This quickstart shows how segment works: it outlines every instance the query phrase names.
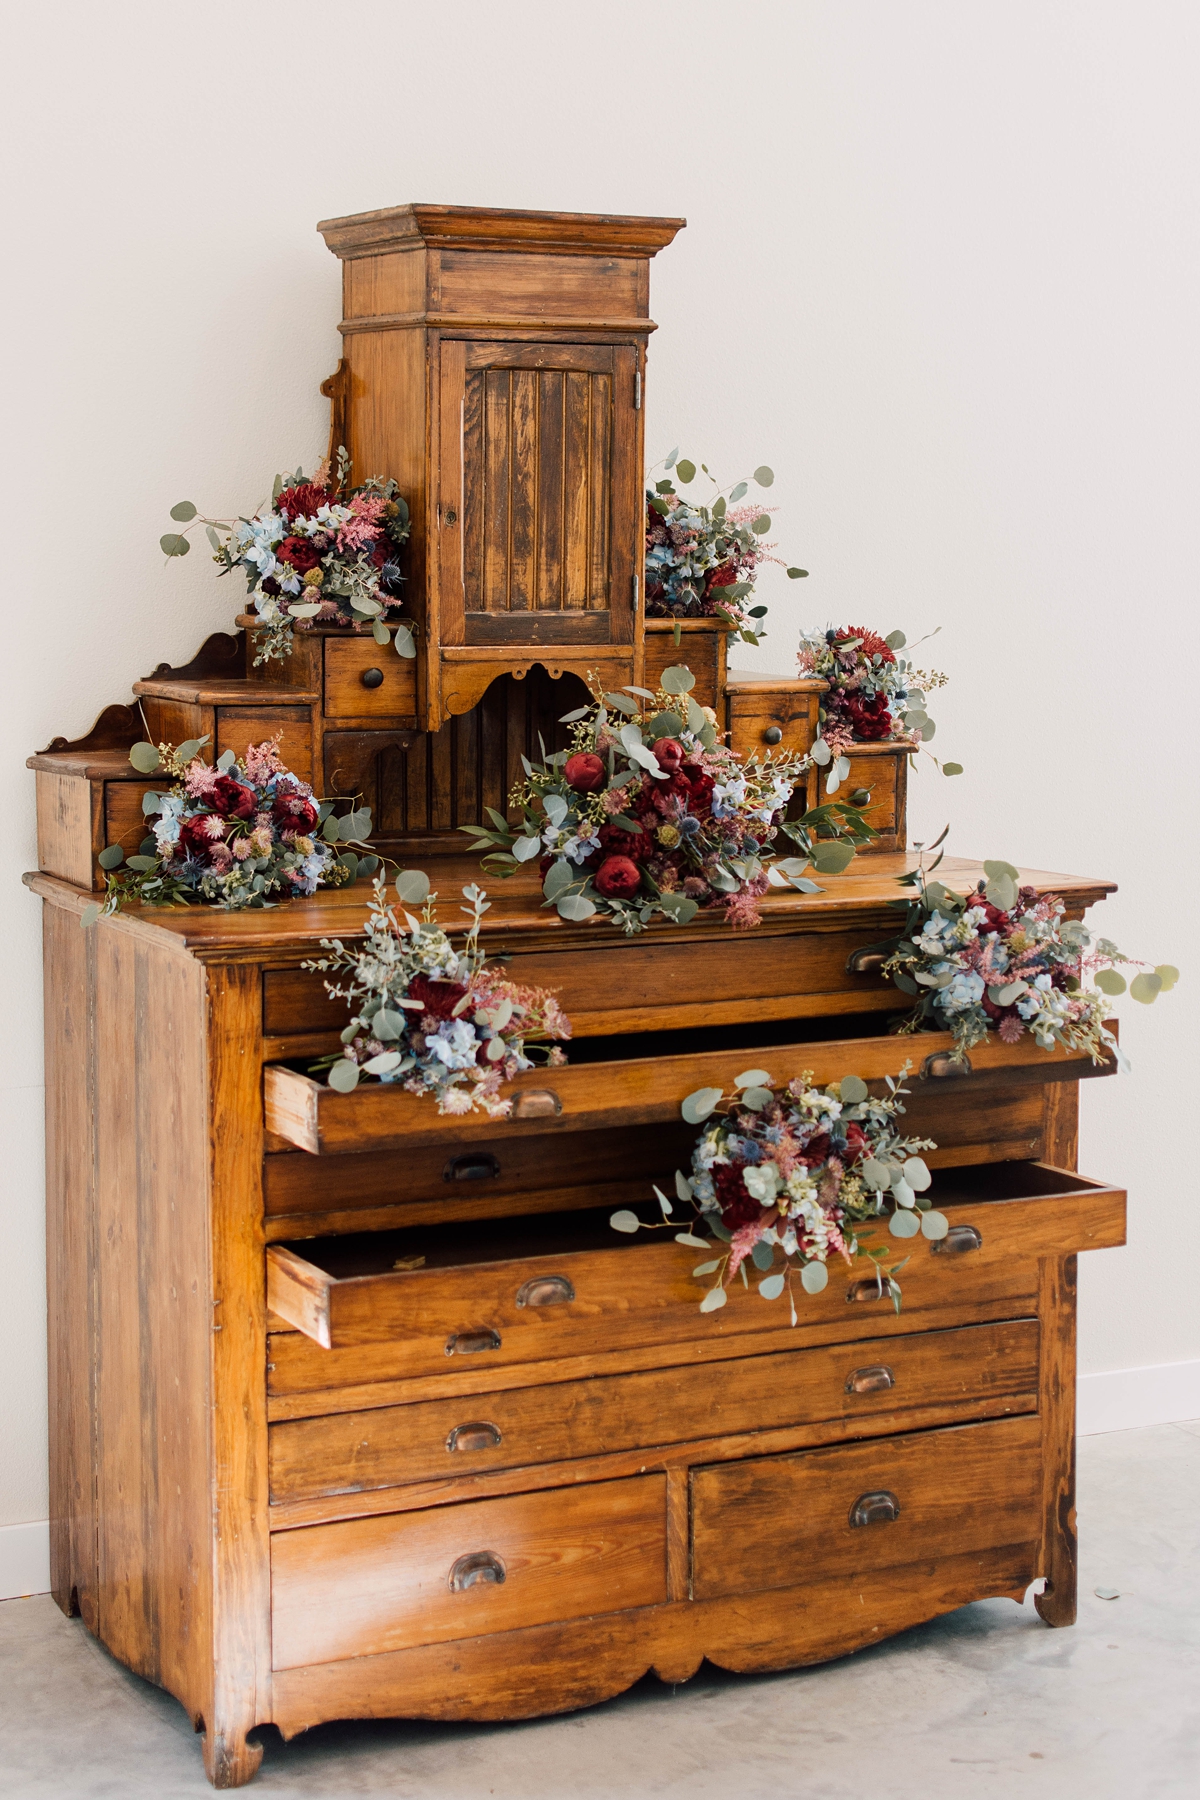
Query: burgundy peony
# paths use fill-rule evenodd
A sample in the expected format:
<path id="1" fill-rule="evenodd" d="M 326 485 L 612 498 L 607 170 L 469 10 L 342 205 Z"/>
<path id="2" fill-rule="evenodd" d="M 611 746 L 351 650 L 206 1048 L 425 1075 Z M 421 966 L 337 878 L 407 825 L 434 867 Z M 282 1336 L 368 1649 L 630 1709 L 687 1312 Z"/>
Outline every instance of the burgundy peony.
<path id="1" fill-rule="evenodd" d="M 758 1223 L 764 1210 L 760 1202 L 754 1199 L 746 1188 L 741 1168 L 725 1164 L 716 1164 L 713 1169 L 714 1185 L 723 1223 L 729 1231 L 735 1231 L 742 1226 Z"/>
<path id="2" fill-rule="evenodd" d="M 714 588 L 720 588 L 734 585 L 737 580 L 737 568 L 734 562 L 728 561 L 710 571 L 706 578 L 705 593 L 711 595 Z"/>
<path id="3" fill-rule="evenodd" d="M 582 752 L 572 755 L 566 762 L 564 773 L 568 785 L 578 793 L 598 793 L 606 784 L 606 769 L 603 761 L 597 754 Z"/>
<path id="4" fill-rule="evenodd" d="M 284 518 L 290 521 L 300 517 L 313 517 L 322 506 L 332 503 L 332 495 L 325 488 L 306 482 L 282 490 L 275 502 L 277 512 Z"/>
<path id="5" fill-rule="evenodd" d="M 419 973 L 410 983 L 407 994 L 408 999 L 422 1002 L 425 1008 L 424 1013 L 413 1015 L 413 1023 L 419 1028 L 434 1029 L 437 1022 L 452 1018 L 454 1008 L 467 992 L 466 986 L 452 981 L 435 980 Z"/>
<path id="6" fill-rule="evenodd" d="M 279 560 L 286 562 L 299 573 L 303 574 L 317 567 L 320 561 L 319 553 L 308 538 L 296 536 L 289 536 L 276 548 L 276 555 Z"/>
<path id="7" fill-rule="evenodd" d="M 600 864 L 594 878 L 596 888 L 605 898 L 628 900 L 636 894 L 641 884 L 641 879 L 638 867 L 628 856 L 610 855 Z"/>
<path id="8" fill-rule="evenodd" d="M 318 808 L 312 799 L 296 792 L 285 791 L 277 794 L 272 807 L 272 818 L 282 838 L 300 835 L 308 835 L 317 824 L 319 814 Z"/>
<path id="9" fill-rule="evenodd" d="M 857 693 L 849 693 L 843 698 L 857 738 L 868 741 L 887 739 L 891 734 L 893 726 L 887 696 L 881 692 L 869 698 Z"/>
<path id="10" fill-rule="evenodd" d="M 669 773 L 675 773 L 683 766 L 686 756 L 684 746 L 675 738 L 668 737 L 658 740 L 654 746 L 654 753 L 661 767 Z"/>
<path id="11" fill-rule="evenodd" d="M 248 820 L 252 818 L 257 808 L 257 800 L 251 789 L 227 775 L 219 775 L 205 797 L 213 811 L 228 819 Z"/>
<path id="12" fill-rule="evenodd" d="M 981 910 L 985 916 L 977 928 L 982 936 L 994 932 L 1002 936 L 1008 936 L 1013 928 L 1012 922 L 1007 914 L 994 906 L 987 898 L 983 891 L 977 891 L 970 896 L 969 904 L 971 908 Z"/>
<path id="13" fill-rule="evenodd" d="M 615 825 L 607 824 L 600 827 L 598 834 L 602 850 L 608 856 L 637 863 L 645 862 L 654 852 L 652 829 L 634 833 Z"/>

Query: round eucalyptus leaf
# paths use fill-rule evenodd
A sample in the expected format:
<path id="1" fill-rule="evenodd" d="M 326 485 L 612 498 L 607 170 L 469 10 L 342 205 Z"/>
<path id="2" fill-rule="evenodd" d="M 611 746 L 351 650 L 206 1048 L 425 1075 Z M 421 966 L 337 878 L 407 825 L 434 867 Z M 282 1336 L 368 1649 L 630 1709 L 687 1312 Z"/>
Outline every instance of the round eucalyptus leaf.
<path id="1" fill-rule="evenodd" d="M 387 646 L 390 641 L 390 633 L 387 626 L 379 618 L 372 623 L 372 634 L 375 642 L 382 646 Z"/>
<path id="2" fill-rule="evenodd" d="M 720 1266 L 720 1258 L 708 1260 L 696 1266 L 692 1271 L 693 1280 L 712 1273 Z"/>
<path id="3" fill-rule="evenodd" d="M 915 1194 L 902 1174 L 897 1173 L 892 1177 L 891 1192 L 897 1206 L 904 1208 L 912 1208 L 915 1202 Z"/>
<path id="4" fill-rule="evenodd" d="M 888 647 L 894 651 L 905 646 L 907 640 L 903 631 L 897 630 L 891 633 L 886 637 L 885 641 Z"/>
<path id="5" fill-rule="evenodd" d="M 80 927 L 87 928 L 93 926 L 99 918 L 101 913 L 101 907 L 99 902 L 91 902 L 85 908 L 80 916 Z"/>
<path id="6" fill-rule="evenodd" d="M 594 903 L 583 895 L 569 895 L 557 900 L 556 909 L 560 917 L 573 922 L 581 922 L 593 916 L 597 909 Z"/>
<path id="7" fill-rule="evenodd" d="M 855 856 L 855 848 L 853 844 L 840 840 L 819 842 L 813 847 L 812 862 L 819 873 L 842 873 Z"/>
<path id="8" fill-rule="evenodd" d="M 628 1234 L 636 1233 L 640 1228 L 640 1222 L 637 1217 L 632 1211 L 623 1209 L 614 1213 L 610 1216 L 610 1226 L 617 1231 Z"/>
<path id="9" fill-rule="evenodd" d="M 179 745 L 176 753 L 180 761 L 190 762 L 196 758 L 203 748 L 205 740 L 200 738 L 186 740 Z"/>
<path id="10" fill-rule="evenodd" d="M 130 856 L 127 860 L 127 867 L 139 873 L 149 873 L 158 867 L 158 856 L 140 855 Z"/>
<path id="11" fill-rule="evenodd" d="M 788 577 L 792 579 L 804 578 L 808 576 L 808 571 L 795 566 L 789 566 L 786 571 Z"/>
<path id="12" fill-rule="evenodd" d="M 98 855 L 97 860 L 100 867 L 107 871 L 117 868 L 124 860 L 124 851 L 119 844 L 113 844 L 105 847 Z"/>
<path id="13" fill-rule="evenodd" d="M 1158 965 L 1154 971 L 1160 981 L 1160 991 L 1168 992 L 1175 986 L 1179 978 L 1179 970 L 1172 965 Z"/>
<path id="14" fill-rule="evenodd" d="M 361 1066 L 364 1073 L 380 1075 L 392 1072 L 397 1069 L 402 1059 L 399 1051 L 392 1050 L 379 1053 Z"/>
<path id="15" fill-rule="evenodd" d="M 927 1238 L 933 1240 L 939 1240 L 945 1237 L 949 1229 L 949 1222 L 945 1215 L 935 1210 L 925 1212 L 921 1216 L 921 1232 Z"/>
<path id="16" fill-rule="evenodd" d="M 168 533 L 160 536 L 160 547 L 166 556 L 170 557 L 186 555 L 191 547 L 188 539 L 180 534 Z"/>
<path id="17" fill-rule="evenodd" d="M 752 1086 L 742 1091 L 740 1098 L 741 1104 L 753 1111 L 757 1112 L 761 1111 L 770 1104 L 774 1096 L 768 1087 Z"/>
<path id="18" fill-rule="evenodd" d="M 768 1271 L 771 1267 L 774 1257 L 774 1246 L 762 1240 L 760 1240 L 754 1244 L 751 1254 L 754 1265 L 761 1271 Z"/>
<path id="19" fill-rule="evenodd" d="M 1144 1004 L 1151 1004 L 1158 996 L 1162 985 L 1159 977 L 1156 973 L 1142 972 L 1135 977 L 1130 985 L 1130 994 L 1133 999 Z"/>
<path id="20" fill-rule="evenodd" d="M 299 604 L 292 604 L 288 610 L 288 616 L 293 618 L 306 620 L 316 617 L 320 611 L 320 602 L 304 602 Z"/>
<path id="21" fill-rule="evenodd" d="M 360 1073 L 359 1065 L 345 1058 L 331 1065 L 327 1078 L 329 1086 L 337 1092 L 345 1094 L 351 1092 L 358 1084 Z"/>
<path id="22" fill-rule="evenodd" d="M 955 776 L 963 773 L 963 765 L 956 762 L 948 762 L 941 765 L 943 775 L 948 776 Z"/>
<path id="23" fill-rule="evenodd" d="M 380 865 L 380 858 L 374 855 L 368 855 L 359 860 L 359 872 L 361 876 L 369 878 L 374 875 Z"/>
<path id="24" fill-rule="evenodd" d="M 688 485 L 694 480 L 696 473 L 696 466 L 689 459 L 681 459 L 675 465 L 675 472 L 678 482 L 683 485 Z"/>
<path id="25" fill-rule="evenodd" d="M 143 817 L 148 817 L 158 812 L 162 803 L 162 797 L 154 791 L 146 791 L 142 797 L 141 806 Z"/>
<path id="26" fill-rule="evenodd" d="M 801 1272 L 801 1285 L 808 1294 L 814 1295 L 824 1290 L 828 1283 L 828 1271 L 824 1263 L 813 1261 L 805 1264 Z"/>
<path id="27" fill-rule="evenodd" d="M 771 528 L 771 519 L 769 514 L 761 513 L 751 523 L 751 530 L 755 535 L 764 536 Z"/>
<path id="28" fill-rule="evenodd" d="M 711 1249 L 711 1243 L 704 1239 L 697 1237 L 690 1232 L 680 1232 L 675 1234 L 675 1241 L 692 1248 Z"/>
<path id="29" fill-rule="evenodd" d="M 1105 969 L 1097 972 L 1094 978 L 1095 986 L 1102 992 L 1111 996 L 1117 996 L 1125 992 L 1127 987 L 1126 979 L 1117 971 L 1113 969 Z"/>
<path id="30" fill-rule="evenodd" d="M 673 665 L 664 671 L 660 681 L 663 690 L 673 695 L 682 695 L 688 693 L 695 685 L 695 677 L 686 665 Z"/>
<path id="31" fill-rule="evenodd" d="M 430 893 L 430 883 L 428 875 L 422 870 L 400 870 L 395 879 L 395 886 L 398 897 L 407 904 L 416 904 L 423 903 Z"/>
<path id="32" fill-rule="evenodd" d="M 818 737 L 814 742 L 810 752 L 811 760 L 819 766 L 824 766 L 830 763 L 832 759 L 832 752 L 826 740 L 822 737 Z"/>
<path id="33" fill-rule="evenodd" d="M 660 896 L 660 904 L 663 910 L 676 923 L 681 925 L 689 923 L 698 910 L 698 902 L 685 895 L 678 893 L 671 893 Z"/>
<path id="34" fill-rule="evenodd" d="M 868 1099 L 869 1093 L 866 1083 L 859 1077 L 855 1075 L 848 1075 L 840 1080 L 839 1087 L 840 1099 L 846 1104 L 857 1105 Z"/>
<path id="35" fill-rule="evenodd" d="M 759 1293 L 764 1300 L 774 1300 L 782 1294 L 785 1283 L 785 1276 L 781 1272 L 767 1276 L 757 1284 Z"/>
<path id="36" fill-rule="evenodd" d="M 683 1100 L 681 1107 L 682 1116 L 687 1123 L 695 1125 L 701 1123 L 710 1116 L 722 1097 L 722 1090 L 718 1088 L 704 1087 L 694 1091 Z"/>
<path id="37" fill-rule="evenodd" d="M 724 1287 L 717 1287 L 710 1290 L 704 1297 L 700 1304 L 701 1312 L 708 1313 L 719 1309 L 727 1303 L 727 1295 Z"/>
<path id="38" fill-rule="evenodd" d="M 370 1034 L 384 1042 L 395 1041 L 403 1035 L 407 1023 L 404 1013 L 384 1006 L 376 1013 L 370 1023 Z"/>
<path id="39" fill-rule="evenodd" d="M 540 838 L 522 835 L 517 838 L 513 845 L 513 854 L 518 862 L 528 862 L 538 855 L 542 847 Z"/>
<path id="40" fill-rule="evenodd" d="M 909 1187 L 915 1192 L 924 1192 L 931 1184 L 932 1178 L 928 1167 L 920 1157 L 912 1157 L 907 1159 L 903 1166 L 903 1176 Z"/>
<path id="41" fill-rule="evenodd" d="M 413 659 L 416 655 L 416 646 L 411 628 L 404 624 L 398 624 L 395 630 L 394 639 L 394 648 L 399 655 L 407 659 Z"/>
<path id="42" fill-rule="evenodd" d="M 1019 879 L 1019 870 L 1009 863 L 1001 860 L 985 860 L 983 864 L 985 874 L 992 878 L 1006 875 L 1015 882 Z"/>
<path id="43" fill-rule="evenodd" d="M 129 750 L 129 760 L 134 769 L 143 774 L 151 774 L 161 766 L 161 758 L 158 751 L 151 743 L 139 742 Z"/>
<path id="44" fill-rule="evenodd" d="M 675 447 L 664 460 L 664 468 L 668 470 L 672 469 L 676 464 L 679 454 L 679 448 Z"/>
<path id="45" fill-rule="evenodd" d="M 887 1165 L 872 1158 L 865 1161 L 861 1166 L 861 1171 L 863 1178 L 872 1189 L 880 1190 L 890 1187 L 890 1173 Z"/>
<path id="46" fill-rule="evenodd" d="M 765 488 L 772 487 L 775 478 L 773 470 L 768 465 L 761 465 L 754 471 L 753 478 L 758 485 Z"/>
<path id="47" fill-rule="evenodd" d="M 771 1078 L 769 1073 L 760 1069 L 753 1069 L 742 1073 L 736 1078 L 734 1084 L 736 1088 L 741 1089 L 752 1087 L 771 1087 Z"/>
<path id="48" fill-rule="evenodd" d="M 910 1238 L 919 1234 L 921 1227 L 921 1216 L 911 1211 L 898 1211 L 892 1214 L 889 1223 L 889 1232 L 897 1238 Z"/>
<path id="49" fill-rule="evenodd" d="M 183 501 L 173 506 L 170 510 L 170 517 L 179 522 L 189 522 L 197 516 L 197 507 L 189 501 Z"/>

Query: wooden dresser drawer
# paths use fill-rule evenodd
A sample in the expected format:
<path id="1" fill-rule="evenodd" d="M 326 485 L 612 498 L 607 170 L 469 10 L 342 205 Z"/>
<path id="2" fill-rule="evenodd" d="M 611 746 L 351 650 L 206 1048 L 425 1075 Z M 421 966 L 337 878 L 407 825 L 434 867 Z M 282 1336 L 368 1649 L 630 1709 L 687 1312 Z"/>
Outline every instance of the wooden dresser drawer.
<path id="1" fill-rule="evenodd" d="M 524 1362 L 773 1330 L 787 1324 L 786 1301 L 765 1302 L 753 1289 L 732 1285 L 728 1304 L 717 1314 L 699 1315 L 700 1285 L 690 1275 L 699 1253 L 674 1242 L 670 1232 L 619 1239 L 606 1215 L 583 1212 L 482 1225 L 468 1234 L 457 1226 L 370 1233 L 267 1248 L 268 1301 L 272 1311 L 297 1329 L 271 1338 L 271 1392 L 297 1392 L 401 1377 L 498 1368 Z M 833 1268 L 825 1292 L 797 1300 L 802 1323 L 847 1337 L 848 1303 L 870 1333 L 924 1329 L 964 1306 L 1000 1305 L 1008 1318 L 1035 1312 L 1038 1258 L 1124 1242 L 1124 1193 L 1041 1164 L 1010 1163 L 939 1172 L 931 1194 L 952 1222 L 945 1242 L 885 1239 L 897 1262 L 905 1256 L 902 1317 L 859 1264 L 849 1273 Z M 396 1261 L 422 1255 L 425 1266 L 395 1270 Z"/>
<path id="2" fill-rule="evenodd" d="M 750 1067 L 762 1067 L 781 1081 L 808 1070 L 819 1085 L 853 1073 L 872 1083 L 897 1074 L 907 1059 L 914 1067 L 909 1090 L 922 1096 L 969 1083 L 984 1108 L 991 1084 L 1024 1080 L 1038 1084 L 1110 1073 L 1115 1063 L 1094 1064 L 1083 1052 L 1041 1051 L 1027 1033 L 1014 1045 L 993 1038 L 972 1051 L 968 1070 L 960 1073 L 950 1059 L 954 1045 L 949 1033 L 928 1033 L 909 1038 L 884 1035 L 752 1044 L 738 1048 L 610 1060 L 578 1060 L 565 1067 L 521 1075 L 504 1090 L 514 1103 L 511 1117 L 499 1123 L 477 1113 L 454 1119 L 454 1137 L 462 1146 L 541 1133 L 555 1134 L 678 1122 L 683 1098 L 701 1086 L 730 1091 L 738 1075 Z M 399 1084 L 365 1083 L 344 1095 L 287 1066 L 272 1064 L 264 1069 L 264 1115 L 267 1129 L 298 1148 L 321 1155 L 445 1144 L 447 1124 L 430 1099 L 409 1093 Z"/>
<path id="3" fill-rule="evenodd" d="M 325 715 L 332 719 L 389 719 L 416 722 L 416 660 L 398 656 L 392 644 L 378 645 L 371 636 L 355 636 L 325 639 Z"/>
<path id="4" fill-rule="evenodd" d="M 273 1666 L 278 1669 L 328 1662 L 662 1603 L 666 1597 L 666 1479 L 661 1473 L 620 1480 L 276 1533 L 272 1540 L 272 1610 Z"/>
<path id="5" fill-rule="evenodd" d="M 676 1367 L 276 1423 L 269 1432 L 271 1498 L 274 1503 L 361 1492 L 401 1484 L 817 1422 L 859 1420 L 893 1431 L 903 1429 L 916 1409 L 935 1415 L 928 1423 L 1037 1410 L 1038 1328 L 1036 1320 L 1020 1320 L 728 1360 L 715 1372 L 707 1365 Z"/>
<path id="6" fill-rule="evenodd" d="M 1042 1467 L 1039 1419 L 1029 1416 L 699 1469 L 692 1472 L 693 1594 L 696 1600 L 797 1585 L 819 1568 L 821 1578 L 852 1577 L 856 1588 L 874 1589 L 899 1567 L 1036 1541 L 1041 1533 Z"/>

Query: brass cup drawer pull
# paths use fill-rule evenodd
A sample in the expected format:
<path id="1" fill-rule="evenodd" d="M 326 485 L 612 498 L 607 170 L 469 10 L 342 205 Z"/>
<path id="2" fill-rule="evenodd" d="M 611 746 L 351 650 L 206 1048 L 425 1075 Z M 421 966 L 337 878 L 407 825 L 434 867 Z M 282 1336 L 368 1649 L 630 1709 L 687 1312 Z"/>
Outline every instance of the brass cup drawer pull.
<path id="1" fill-rule="evenodd" d="M 563 1110 L 562 1102 L 557 1093 L 549 1089 L 536 1089 L 531 1088 L 523 1091 L 516 1096 L 513 1104 L 512 1117 L 519 1120 L 553 1117 L 559 1116 Z"/>
<path id="2" fill-rule="evenodd" d="M 446 1440 L 447 1452 L 477 1452 L 499 1447 L 502 1442 L 502 1434 L 499 1428 L 490 1422 L 478 1421 L 459 1425 L 452 1429 Z"/>
<path id="3" fill-rule="evenodd" d="M 452 1566 L 449 1576 L 449 1588 L 455 1592 L 460 1592 L 480 1583 L 502 1584 L 506 1579 L 506 1565 L 496 1553 L 485 1551 L 460 1556 Z"/>
<path id="4" fill-rule="evenodd" d="M 950 1228 L 942 1239 L 933 1241 L 930 1248 L 936 1253 L 944 1255 L 962 1255 L 982 1248 L 982 1235 L 976 1227 L 969 1225 L 957 1225 Z"/>
<path id="5" fill-rule="evenodd" d="M 859 1497 L 850 1509 L 849 1520 L 851 1527 L 863 1527 L 875 1524 L 896 1521 L 900 1515 L 900 1504 L 897 1497 L 889 1491 L 884 1490 L 865 1493 Z"/>
<path id="6" fill-rule="evenodd" d="M 866 1277 L 851 1283 L 847 1290 L 846 1299 L 848 1303 L 869 1303 L 874 1301 L 891 1299 L 890 1289 L 872 1277 Z"/>
<path id="7" fill-rule="evenodd" d="M 886 954 L 882 950 L 861 949 L 852 953 L 847 961 L 846 972 L 852 974 L 881 974 Z"/>
<path id="8" fill-rule="evenodd" d="M 447 1356 L 457 1354 L 470 1355 L 500 1349 L 502 1341 L 500 1335 L 493 1329 L 484 1329 L 453 1334 L 447 1340 L 445 1350 Z"/>
<path id="9" fill-rule="evenodd" d="M 575 1291 L 569 1279 L 560 1275 L 549 1275 L 528 1279 L 517 1291 L 515 1304 L 519 1307 L 541 1307 L 566 1303 L 575 1300 Z"/>
<path id="10" fill-rule="evenodd" d="M 874 1365 L 852 1370 L 847 1377 L 844 1391 L 848 1394 L 862 1395 L 889 1390 L 895 1387 L 895 1379 L 892 1369 L 885 1365 Z"/>
<path id="11" fill-rule="evenodd" d="M 443 1172 L 443 1179 L 448 1182 L 499 1178 L 501 1170 L 498 1158 L 490 1152 L 474 1152 L 457 1156 L 448 1161 Z"/>
<path id="12" fill-rule="evenodd" d="M 361 684 L 368 689 L 378 689 L 384 682 L 384 671 L 376 666 L 362 671 L 360 678 Z"/>
<path id="13" fill-rule="evenodd" d="M 972 1067 L 969 1057 L 964 1054 L 956 1060 L 950 1052 L 938 1052 L 927 1056 L 922 1067 L 922 1078 L 941 1079 L 961 1077 L 972 1073 Z"/>

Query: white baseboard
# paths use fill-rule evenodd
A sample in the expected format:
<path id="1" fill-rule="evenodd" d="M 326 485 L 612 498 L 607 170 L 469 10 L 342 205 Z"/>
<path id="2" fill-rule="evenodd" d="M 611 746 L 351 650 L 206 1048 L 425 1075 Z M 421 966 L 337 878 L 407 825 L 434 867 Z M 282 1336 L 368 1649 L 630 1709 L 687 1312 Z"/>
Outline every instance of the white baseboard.
<path id="1" fill-rule="evenodd" d="M 48 1520 L 0 1527 L 0 1601 L 48 1592 L 50 1587 L 49 1527 Z"/>
<path id="2" fill-rule="evenodd" d="M 1080 1376 L 1077 1387 L 1077 1432 L 1079 1437 L 1145 1426 L 1200 1419 L 1200 1359 L 1185 1362 L 1147 1366 Z"/>
<path id="3" fill-rule="evenodd" d="M 1200 1359 L 1191 1361 L 1090 1374 L 1078 1378 L 1077 1430 L 1080 1437 L 1144 1426 L 1200 1419 Z M 49 1592 L 49 1525 L 43 1521 L 0 1527 L 0 1600 Z"/>

